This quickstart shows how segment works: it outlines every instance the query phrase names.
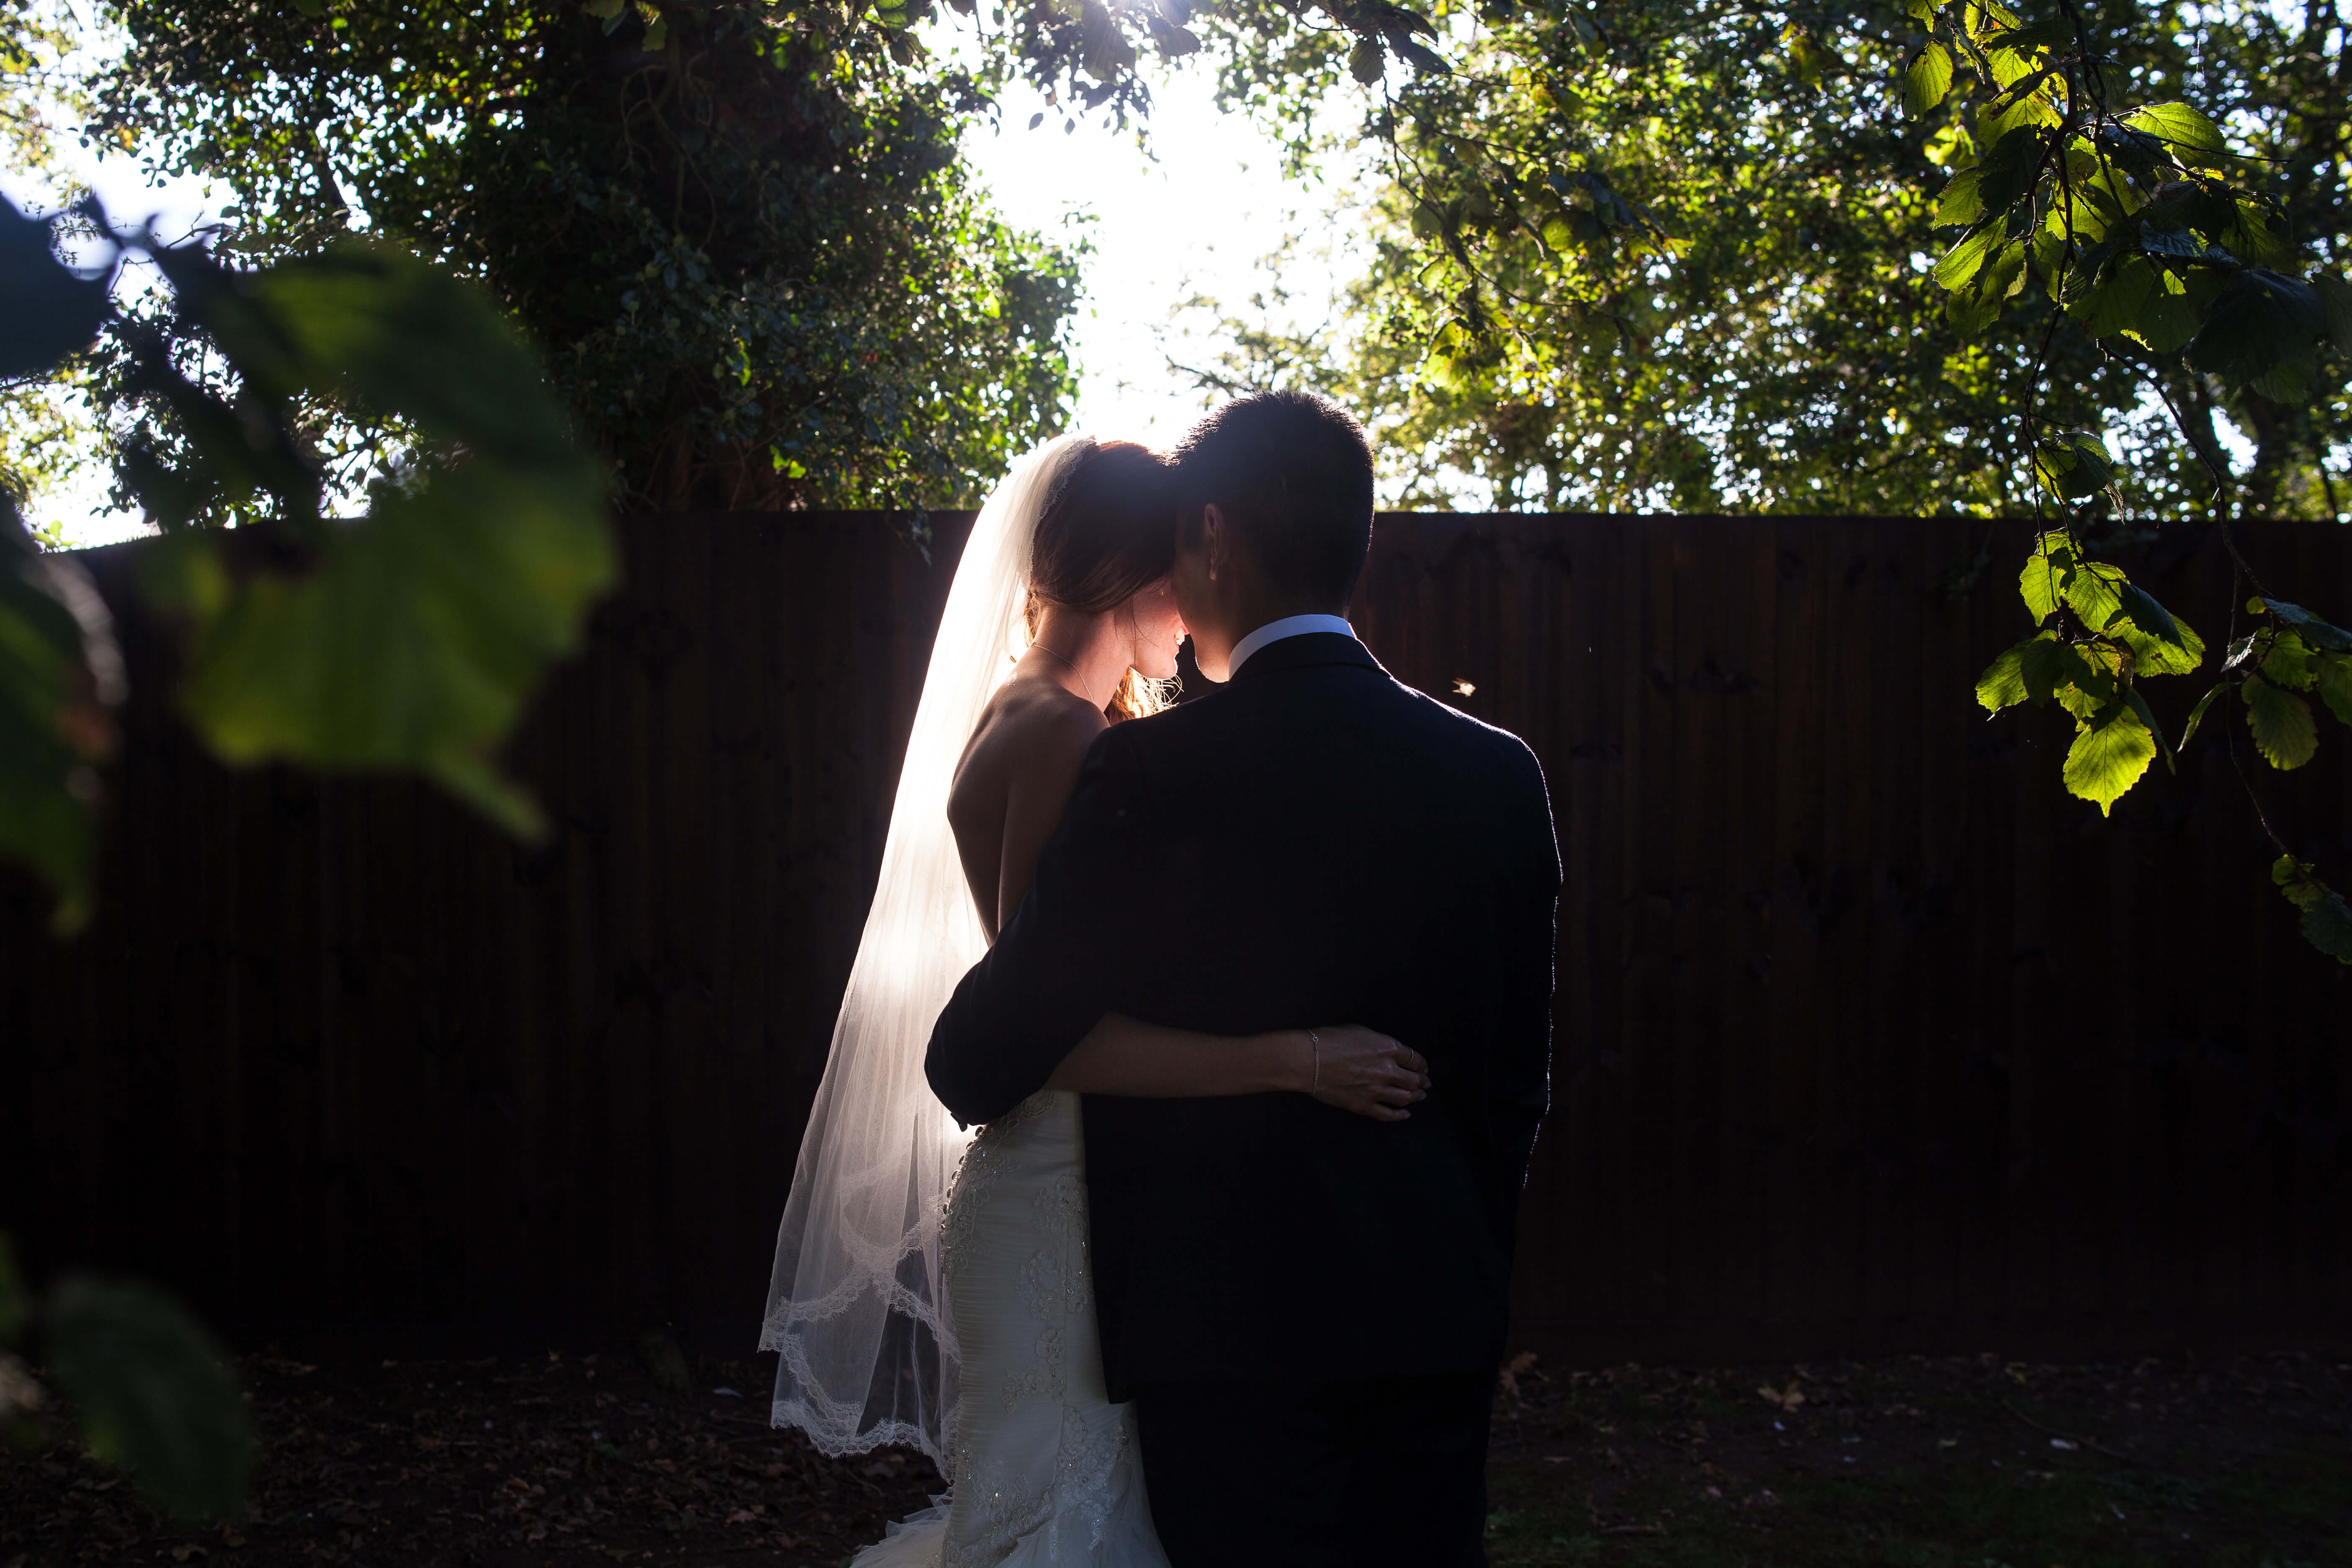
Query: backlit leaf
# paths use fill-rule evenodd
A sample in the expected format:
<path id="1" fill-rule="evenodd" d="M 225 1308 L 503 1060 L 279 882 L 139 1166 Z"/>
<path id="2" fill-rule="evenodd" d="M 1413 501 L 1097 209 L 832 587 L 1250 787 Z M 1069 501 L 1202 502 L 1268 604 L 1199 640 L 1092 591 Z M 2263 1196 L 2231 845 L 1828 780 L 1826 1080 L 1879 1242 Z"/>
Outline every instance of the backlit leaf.
<path id="1" fill-rule="evenodd" d="M 1934 279 L 1948 289 L 1957 291 L 1969 288 L 2000 247 L 2005 237 L 1998 224 L 1990 224 L 1961 238 L 1937 264 L 1933 270 Z"/>
<path id="2" fill-rule="evenodd" d="M 2053 640 L 2048 634 L 2042 634 L 2004 649 L 1980 677 L 1976 687 L 1976 694 L 1980 705 L 1994 712 L 2026 700 L 2029 695 L 2022 671 L 2022 661 L 2026 651 L 2040 643 Z"/>
<path id="3" fill-rule="evenodd" d="M 2288 771 L 2307 763 L 2315 752 L 2317 739 L 2315 720 L 2307 701 L 2300 696 L 2282 689 L 2258 676 L 2249 677 L 2240 688 L 2256 749 L 2275 767 Z"/>
<path id="4" fill-rule="evenodd" d="M 2200 727 L 2208 710 L 2216 699 L 2227 689 L 2226 683 L 2218 683 L 2207 690 L 2194 706 L 2186 722 L 2180 741 L 2175 748 L 2175 752 L 2185 752 Z"/>
<path id="5" fill-rule="evenodd" d="M 2062 777 L 2070 794 L 2098 805 L 2104 816 L 2111 811 L 2112 804 L 2138 782 L 2158 752 L 2154 734 L 2128 702 L 2116 700 L 2099 711 L 2077 735 L 2065 759 Z"/>
<path id="6" fill-rule="evenodd" d="M 2177 101 L 2147 107 L 2122 117 L 2126 125 L 2158 139 L 2183 163 L 2216 162 L 2226 150 L 2221 132 L 2209 118 L 2186 103 Z"/>
<path id="7" fill-rule="evenodd" d="M 1906 70 L 1902 86 L 1902 102 L 1906 117 L 1916 119 L 1941 104 L 1950 89 L 1954 67 L 1949 54 L 1941 44 L 1931 40 Z"/>
<path id="8" fill-rule="evenodd" d="M 2155 285 L 2146 300 L 2138 306 L 2137 316 L 2122 328 L 2124 334 L 2137 340 L 2156 354 L 2169 354 L 2187 345 L 2200 330 L 2195 309 L 2182 279 L 2164 268 L 2150 268 Z"/>
<path id="9" fill-rule="evenodd" d="M 243 1398 L 221 1352 L 207 1332 L 167 1297 L 142 1284 L 77 1277 L 65 1280 L 53 1292 L 45 1315 L 43 1342 L 46 1363 L 78 1412 L 83 1443 L 98 1458 L 128 1471 L 142 1492 L 163 1512 L 184 1520 L 221 1519 L 240 1508 L 257 1450 Z"/>
<path id="10" fill-rule="evenodd" d="M 2064 583 L 2074 567 L 2073 547 L 2064 533 L 2054 531 L 2040 535 L 2020 574 L 2020 595 L 2036 622 L 2045 621 L 2063 602 Z"/>
<path id="11" fill-rule="evenodd" d="M 2126 581 L 2118 588 L 2120 602 L 2117 614 L 2142 631 L 2179 646 L 2183 642 L 2179 626 L 2168 611 L 2137 585 Z"/>
<path id="12" fill-rule="evenodd" d="M 2077 500 L 2098 493 L 2115 481 L 2112 464 L 2102 440 L 2084 433 L 2074 433 L 2058 440 L 2043 442 L 2036 450 L 2034 464 L 2035 478 L 2052 493 L 2063 500 Z"/>
<path id="13" fill-rule="evenodd" d="M 2122 697 L 2154 738 L 2164 756 L 2169 772 L 2175 769 L 2175 759 L 2173 750 L 2164 735 L 2155 715 L 2136 688 L 2126 686 L 2122 692 Z"/>
<path id="14" fill-rule="evenodd" d="M 2038 704 L 2045 704 L 2063 690 L 2101 691 L 2105 686 L 2105 679 L 2089 665 L 2075 647 L 2059 641 L 2054 633 L 2043 633 L 2022 649 L 2020 664 L 2020 678 L 2027 696 Z"/>
<path id="15" fill-rule="evenodd" d="M 2352 656 L 2323 652 L 2315 661 L 2315 690 L 2330 711 L 2343 723 L 2352 726 Z"/>
<path id="16" fill-rule="evenodd" d="M 1932 222 L 1937 226 L 1963 226 L 1974 224 L 1986 216 L 1985 204 L 1980 195 L 1981 169 L 1970 166 L 1955 174 L 1939 196 Z"/>
<path id="17" fill-rule="evenodd" d="M 98 777 L 92 767 L 110 754 L 115 739 L 110 710 L 121 695 L 121 662 L 107 612 L 77 562 L 40 552 L 21 524 L 14 499 L 0 493 L 0 854 L 35 870 L 58 896 L 52 921 L 61 932 L 79 929 L 91 909 Z"/>
<path id="18" fill-rule="evenodd" d="M 2184 675 L 2193 673 L 2202 666 L 2207 649 L 2200 637 L 2185 623 L 2176 619 L 2173 624 L 2180 637 L 2177 643 L 2144 633 L 2127 620 L 2117 624 L 2108 634 L 2131 650 L 2135 672 L 2141 675 Z"/>
<path id="19" fill-rule="evenodd" d="M 2302 691 L 2311 689 L 2316 674 L 2312 662 L 2312 649 L 2293 631 L 2280 631 L 2272 637 L 2260 667 L 2263 679 L 2284 690 Z"/>
<path id="20" fill-rule="evenodd" d="M 2116 336 L 2136 325 L 2159 289 L 2155 268 L 2143 257 L 2132 256 L 2120 258 L 2110 267 L 2104 277 L 2071 300 L 2068 308 L 2092 337 Z"/>
<path id="21" fill-rule="evenodd" d="M 566 420 L 523 342 L 480 292 L 404 256 L 351 248 L 247 279 L 217 314 L 217 334 L 273 378 L 406 415 L 426 437 L 453 448 L 423 467 L 413 487 L 380 489 L 367 516 L 336 526 L 318 566 L 303 578 L 257 575 L 199 626 L 189 648 L 181 707 L 218 754 L 235 763 L 285 759 L 331 770 L 419 770 L 513 830 L 529 831 L 538 821 L 530 802 L 499 779 L 489 758 L 541 674 L 573 644 L 583 615 L 614 574 L 598 474 L 572 444 Z"/>
<path id="22" fill-rule="evenodd" d="M 2063 590 L 2066 602 L 2086 626 L 2101 630 L 2111 625 L 2121 606 L 2120 588 L 2127 579 L 2122 569 L 2109 563 L 2084 560 L 2076 563 L 2074 571 L 2065 577 Z"/>

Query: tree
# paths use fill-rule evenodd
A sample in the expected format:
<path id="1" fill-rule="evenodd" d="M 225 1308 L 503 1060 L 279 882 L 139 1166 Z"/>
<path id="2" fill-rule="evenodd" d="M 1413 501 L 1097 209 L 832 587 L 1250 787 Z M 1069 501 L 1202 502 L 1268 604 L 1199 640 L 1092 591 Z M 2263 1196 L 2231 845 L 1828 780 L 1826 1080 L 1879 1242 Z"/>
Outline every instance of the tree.
<path id="1" fill-rule="evenodd" d="M 966 186 L 955 161 L 957 135 L 986 101 L 984 80 L 920 68 L 902 31 L 740 3 L 663 11 L 614 0 L 505 0 L 383 10 L 321 0 L 260 13 L 214 0 L 135 0 L 120 11 L 130 47 L 99 89 L 98 135 L 143 140 L 167 169 L 216 178 L 235 191 L 233 251 L 254 260 L 301 254 L 356 227 L 481 280 L 546 351 L 558 390 L 616 474 L 623 504 L 658 510 L 967 501 L 1018 452 L 1058 429 L 1072 381 L 1060 333 L 1076 299 L 1076 258 L 997 223 Z M 119 356 L 105 361 L 104 398 L 117 423 L 152 444 L 175 441 L 167 417 L 125 385 Z M 330 410 L 311 410 L 310 437 L 336 440 L 352 479 L 383 464 L 399 433 L 338 428 Z"/>
<path id="2" fill-rule="evenodd" d="M 78 38 L 71 12 L 28 0 L 0 0 L 0 157 L 18 174 L 50 179 L 57 174 L 60 119 L 86 111 L 88 102 L 63 67 Z M 89 463 L 90 455 L 75 400 L 80 376 L 70 374 L 0 381 L 0 489 L 21 509 L 37 492 L 63 481 Z M 46 539 L 53 548 L 63 540 Z"/>
<path id="3" fill-rule="evenodd" d="M 2069 0 L 2028 12 L 1981 0 L 1820 8 L 1630 3 L 1609 5 L 1483 4 L 1470 41 L 1394 86 L 1381 40 L 1284 31 L 1279 5 L 1245 14 L 1283 48 L 1248 47 L 1244 24 L 1228 26 L 1228 91 L 1311 135 L 1305 109 L 1344 68 L 1370 91 L 1364 131 L 1385 142 L 1391 179 L 1374 212 L 1376 260 L 1354 300 L 1364 335 L 1334 350 L 1264 332 L 1244 338 L 1223 376 L 1315 379 L 1386 416 L 1391 434 L 1435 460 L 1401 477 L 1429 495 L 1450 467 L 1536 504 L 2035 513 L 2046 520 L 2018 581 L 2033 628 L 1979 683 L 1986 706 L 2054 700 L 2075 726 L 2063 785 L 2105 810 L 2233 692 L 2255 752 L 2275 768 L 2302 766 L 2318 744 L 2313 701 L 2352 724 L 2352 634 L 2261 584 L 2234 542 L 2248 515 L 2341 515 L 2329 464 L 2347 436 L 2352 283 L 2307 268 L 2352 241 L 2343 106 L 2352 85 L 2352 17 L 2315 0 L 2299 17 L 2252 5 L 2118 7 L 2095 17 Z M 2204 667 L 2204 643 L 2104 556 L 2120 524 L 2215 519 L 2255 620 L 2168 740 L 2141 682 Z M 2273 877 L 2320 949 L 2352 964 L 2352 911 L 2273 831 Z M 2235 474 L 2215 420 L 2233 421 L 2253 455 Z"/>

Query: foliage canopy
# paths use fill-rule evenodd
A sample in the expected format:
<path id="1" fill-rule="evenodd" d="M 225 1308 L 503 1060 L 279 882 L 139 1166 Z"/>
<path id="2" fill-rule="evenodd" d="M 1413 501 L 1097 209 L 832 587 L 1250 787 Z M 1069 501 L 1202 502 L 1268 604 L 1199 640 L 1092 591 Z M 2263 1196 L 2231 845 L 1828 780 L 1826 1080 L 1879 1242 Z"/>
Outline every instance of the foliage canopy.
<path id="1" fill-rule="evenodd" d="M 306 253 L 357 226 L 483 281 L 546 351 L 556 386 L 617 474 L 624 504 L 663 510 L 957 502 L 1060 424 L 1071 377 L 1060 334 L 1076 290 L 1076 256 L 1006 229 L 967 188 L 955 160 L 957 133 L 983 101 L 984 84 L 965 74 L 909 71 L 903 42 L 875 27 L 814 27 L 793 15 L 741 4 L 673 10 L 516 0 L 382 9 L 321 0 L 258 13 L 217 0 L 132 0 L 119 11 L 130 47 L 99 90 L 98 135 L 155 149 L 163 168 L 213 177 L 235 191 L 233 250 L 257 261 Z M 110 378 L 117 416 L 152 442 L 173 439 L 170 424 Z M 397 431 L 350 436 L 344 459 L 355 477 L 398 449 Z"/>

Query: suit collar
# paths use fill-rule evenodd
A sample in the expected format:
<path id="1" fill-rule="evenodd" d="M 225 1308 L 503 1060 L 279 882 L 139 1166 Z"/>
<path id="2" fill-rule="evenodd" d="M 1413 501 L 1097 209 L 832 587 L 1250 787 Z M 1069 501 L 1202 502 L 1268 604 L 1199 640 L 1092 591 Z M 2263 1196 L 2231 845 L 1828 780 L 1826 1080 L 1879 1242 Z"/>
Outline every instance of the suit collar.
<path id="1" fill-rule="evenodd" d="M 1284 637 L 1255 651 L 1233 679 L 1233 684 L 1254 681 L 1261 677 L 1286 670 L 1322 666 L 1353 666 L 1377 671 L 1383 668 L 1358 638 L 1338 633 L 1316 632 Z"/>

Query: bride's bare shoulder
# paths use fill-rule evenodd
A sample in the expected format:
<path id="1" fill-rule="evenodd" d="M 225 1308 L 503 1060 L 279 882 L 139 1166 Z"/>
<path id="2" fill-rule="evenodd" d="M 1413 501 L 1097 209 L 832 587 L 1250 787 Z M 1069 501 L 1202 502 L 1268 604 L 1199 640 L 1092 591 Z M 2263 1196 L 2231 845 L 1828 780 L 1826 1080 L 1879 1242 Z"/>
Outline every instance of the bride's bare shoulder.
<path id="1" fill-rule="evenodd" d="M 1016 782 L 1066 778 L 1073 777 L 1087 750 L 1108 723 L 1103 713 L 1056 683 L 1042 679 L 1017 677 L 996 693 L 983 710 L 958 768 L 950 810 L 957 802 L 1002 801 Z"/>

